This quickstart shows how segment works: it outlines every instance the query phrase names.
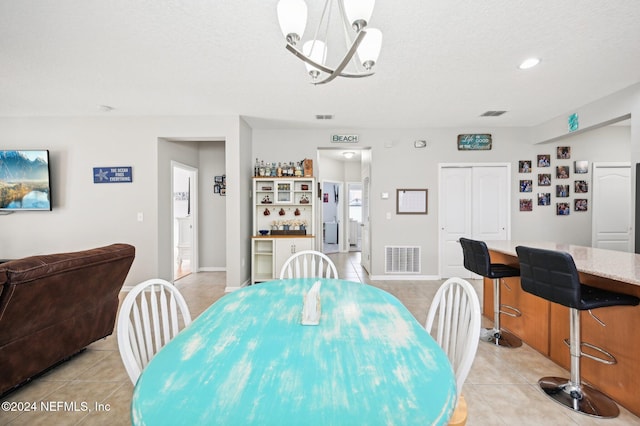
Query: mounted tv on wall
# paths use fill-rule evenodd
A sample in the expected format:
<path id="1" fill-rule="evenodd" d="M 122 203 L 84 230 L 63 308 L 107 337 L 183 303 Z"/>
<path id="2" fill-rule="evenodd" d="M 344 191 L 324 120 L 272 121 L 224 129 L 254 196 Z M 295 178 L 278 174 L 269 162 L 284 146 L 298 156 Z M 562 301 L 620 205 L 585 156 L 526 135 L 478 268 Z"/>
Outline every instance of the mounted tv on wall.
<path id="1" fill-rule="evenodd" d="M 49 155 L 48 150 L 0 150 L 0 210 L 20 211 L 25 210 L 51 210 Z"/>

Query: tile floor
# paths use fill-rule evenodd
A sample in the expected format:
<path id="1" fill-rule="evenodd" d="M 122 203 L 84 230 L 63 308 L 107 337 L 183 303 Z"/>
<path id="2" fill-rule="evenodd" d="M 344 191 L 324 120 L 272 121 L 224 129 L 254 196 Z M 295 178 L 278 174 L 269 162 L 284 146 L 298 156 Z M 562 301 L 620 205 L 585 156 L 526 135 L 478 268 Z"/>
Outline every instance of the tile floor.
<path id="1" fill-rule="evenodd" d="M 59 411 L 15 412 L 0 411 L 0 425 L 129 425 L 129 405 L 133 389 L 119 357 L 115 335 L 89 346 L 85 351 L 16 391 L 4 397 L 2 401 L 35 402 L 38 408 L 42 400 Z M 503 349 L 481 342 L 476 359 L 464 388 L 469 411 L 468 426 L 483 425 L 640 425 L 640 419 L 621 407 L 619 418 L 603 420 L 573 413 L 548 399 L 537 388 L 537 379 L 548 374 L 568 377 L 568 373 L 525 345 L 517 349 Z M 384 281 L 370 282 L 366 274 L 359 265 L 359 253 L 331 254 L 341 278 L 369 283 L 390 292 L 401 300 L 420 322 L 424 323 L 429 304 L 440 282 L 432 281 Z M 193 317 L 197 316 L 216 300 L 224 295 L 225 279 L 224 272 L 191 274 L 177 282 L 187 301 Z M 76 403 L 76 411 L 66 409 L 57 403 Z M 481 292 L 480 281 L 473 283 Z M 486 326 L 491 324 L 485 318 Z"/>

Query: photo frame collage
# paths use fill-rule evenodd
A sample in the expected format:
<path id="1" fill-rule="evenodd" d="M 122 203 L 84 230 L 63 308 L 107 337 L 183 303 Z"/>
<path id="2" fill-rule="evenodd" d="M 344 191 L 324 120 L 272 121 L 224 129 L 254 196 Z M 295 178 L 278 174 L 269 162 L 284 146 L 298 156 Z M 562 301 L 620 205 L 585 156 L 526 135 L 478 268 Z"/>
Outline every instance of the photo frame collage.
<path id="1" fill-rule="evenodd" d="M 520 160 L 518 164 L 518 171 L 520 175 L 519 184 L 519 191 L 522 197 L 529 193 L 532 198 L 519 198 L 519 211 L 532 211 L 534 204 L 534 186 L 536 189 L 535 203 L 539 206 L 552 206 L 552 196 L 555 200 L 555 208 L 557 216 L 566 216 L 571 213 L 572 207 L 574 212 L 588 212 L 588 204 L 589 180 L 587 175 L 589 171 L 588 161 L 584 160 L 570 162 L 571 156 L 571 146 L 558 146 L 555 157 L 557 161 L 552 165 L 551 154 L 538 154 L 535 160 Z M 529 178 L 525 174 L 535 175 Z M 575 194 L 572 200 L 571 194 Z"/>

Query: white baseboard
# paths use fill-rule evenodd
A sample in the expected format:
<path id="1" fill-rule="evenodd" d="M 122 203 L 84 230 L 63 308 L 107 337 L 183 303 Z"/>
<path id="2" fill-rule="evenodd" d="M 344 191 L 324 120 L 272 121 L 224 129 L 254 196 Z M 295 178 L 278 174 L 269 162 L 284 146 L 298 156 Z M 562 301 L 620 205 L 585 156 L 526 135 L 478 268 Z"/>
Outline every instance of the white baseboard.
<path id="1" fill-rule="evenodd" d="M 249 285 L 250 285 L 250 280 L 247 280 L 244 282 L 239 286 L 226 286 L 225 289 L 225 293 L 229 293 L 240 289 Z"/>
<path id="2" fill-rule="evenodd" d="M 369 278 L 375 281 L 411 281 L 416 280 L 423 281 L 423 280 L 427 281 L 440 280 L 442 277 L 435 275 L 374 275 L 370 275 Z"/>

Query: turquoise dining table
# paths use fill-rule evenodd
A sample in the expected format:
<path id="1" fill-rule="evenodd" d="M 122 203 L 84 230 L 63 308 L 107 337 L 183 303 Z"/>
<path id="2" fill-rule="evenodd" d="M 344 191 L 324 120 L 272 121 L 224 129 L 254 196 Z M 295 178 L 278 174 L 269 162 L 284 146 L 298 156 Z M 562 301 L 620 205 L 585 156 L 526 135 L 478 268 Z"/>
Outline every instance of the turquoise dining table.
<path id="1" fill-rule="evenodd" d="M 131 420 L 134 425 L 424 425 L 446 425 L 457 401 L 454 374 L 445 353 L 398 299 L 381 289 L 365 284 L 335 279 L 306 278 L 270 281 L 246 287 L 223 296 L 159 351 L 142 373 L 134 389 L 131 407 Z M 301 315 L 304 296 L 317 281 L 321 281 L 320 293 L 321 315 L 319 325 L 301 325 Z"/>

